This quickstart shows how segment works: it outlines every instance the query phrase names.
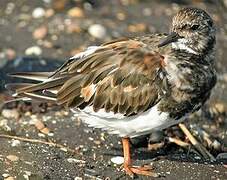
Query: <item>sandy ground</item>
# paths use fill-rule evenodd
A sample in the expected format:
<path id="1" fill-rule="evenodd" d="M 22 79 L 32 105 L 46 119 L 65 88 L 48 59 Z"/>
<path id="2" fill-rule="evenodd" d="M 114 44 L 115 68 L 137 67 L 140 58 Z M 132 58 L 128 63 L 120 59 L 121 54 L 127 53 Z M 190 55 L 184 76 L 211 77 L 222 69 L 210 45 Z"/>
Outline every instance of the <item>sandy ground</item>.
<path id="1" fill-rule="evenodd" d="M 206 147 L 217 160 L 212 162 L 205 159 L 195 151 L 193 147 L 186 149 L 170 143 L 165 143 L 164 147 L 156 150 L 149 150 L 148 143 L 145 138 L 133 140 L 132 150 L 134 163 L 138 165 L 152 163 L 155 172 L 160 174 L 159 179 L 171 180 L 178 179 L 218 179 L 222 180 L 227 179 L 227 157 L 226 153 L 227 137 L 226 127 L 227 97 L 226 89 L 227 75 L 226 61 L 227 51 L 227 18 L 225 1 L 204 1 L 199 0 L 189 1 L 142 1 L 130 0 L 108 1 L 89 1 L 45 0 L 41 1 L 29 0 L 2 0 L 0 4 L 0 87 L 1 91 L 0 98 L 0 103 L 10 98 L 4 88 L 5 82 L 16 81 L 7 77 L 7 73 L 17 71 L 43 71 L 55 69 L 64 61 L 87 46 L 101 43 L 111 39 L 126 36 L 134 36 L 149 33 L 168 32 L 171 18 L 179 8 L 186 6 L 194 6 L 203 8 L 209 12 L 217 25 L 217 60 L 218 82 L 210 100 L 202 110 L 192 115 L 187 123 L 193 130 L 193 124 L 204 130 L 214 139 L 221 143 L 222 148 Z M 48 179 L 52 180 L 85 179 L 130 179 L 121 170 L 120 165 L 116 165 L 111 161 L 111 157 L 122 156 L 122 149 L 120 137 L 112 136 L 98 130 L 94 130 L 87 127 L 70 112 L 54 105 L 50 105 L 23 103 L 10 103 L 2 107 L 0 118 L 0 179 L 24 179 L 35 180 Z M 89 29 L 93 24 L 98 24 L 106 31 L 98 39 L 95 34 L 89 33 Z M 177 131 L 181 139 L 185 139 L 177 128 L 172 128 L 164 132 L 164 137 L 175 136 Z M 23 137 L 19 140 L 2 137 L 2 135 Z M 43 144 L 46 142 L 52 142 L 54 146 Z M 153 179 L 141 176 L 136 179 Z M 33 55 L 28 51 L 31 46 Z M 37 13 L 38 6 L 42 9 Z"/>

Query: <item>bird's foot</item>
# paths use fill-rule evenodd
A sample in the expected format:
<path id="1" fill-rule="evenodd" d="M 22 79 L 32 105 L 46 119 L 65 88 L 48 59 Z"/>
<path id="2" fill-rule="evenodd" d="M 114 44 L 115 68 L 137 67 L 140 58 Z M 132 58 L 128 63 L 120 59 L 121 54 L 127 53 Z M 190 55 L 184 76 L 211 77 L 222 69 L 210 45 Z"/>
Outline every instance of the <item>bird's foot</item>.
<path id="1" fill-rule="evenodd" d="M 159 175 L 157 173 L 153 172 L 152 173 L 153 167 L 148 165 L 140 166 L 130 166 L 124 165 L 124 170 L 126 173 L 128 175 L 133 178 L 135 174 L 138 175 L 150 176 L 155 177 L 159 177 Z"/>

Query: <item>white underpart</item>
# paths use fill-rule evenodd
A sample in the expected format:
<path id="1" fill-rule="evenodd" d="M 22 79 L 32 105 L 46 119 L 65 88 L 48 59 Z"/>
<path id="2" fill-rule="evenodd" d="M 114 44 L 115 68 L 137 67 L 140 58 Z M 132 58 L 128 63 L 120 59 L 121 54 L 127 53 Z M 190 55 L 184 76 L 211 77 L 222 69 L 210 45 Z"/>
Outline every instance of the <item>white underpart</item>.
<path id="1" fill-rule="evenodd" d="M 147 134 L 155 130 L 165 129 L 166 128 L 172 125 L 179 123 L 181 121 L 169 118 L 169 114 L 164 112 L 160 112 L 157 107 L 159 106 L 155 104 L 155 106 L 145 112 L 133 116 L 127 117 L 120 114 L 119 113 L 115 114 L 112 112 L 107 113 L 102 109 L 97 112 L 93 111 L 92 107 L 86 107 L 85 109 L 81 110 L 76 109 L 72 109 L 75 114 L 75 116 L 77 116 L 90 127 L 99 128 L 100 128 L 107 131 L 108 133 L 112 134 L 116 134 L 120 136 L 121 137 L 134 137 L 142 135 Z"/>
<path id="2" fill-rule="evenodd" d="M 175 49 L 181 50 L 185 50 L 190 53 L 194 54 L 198 54 L 198 53 L 186 45 L 187 41 L 187 39 L 181 38 L 180 40 L 179 38 L 177 42 L 173 42 L 172 44 L 172 48 Z"/>

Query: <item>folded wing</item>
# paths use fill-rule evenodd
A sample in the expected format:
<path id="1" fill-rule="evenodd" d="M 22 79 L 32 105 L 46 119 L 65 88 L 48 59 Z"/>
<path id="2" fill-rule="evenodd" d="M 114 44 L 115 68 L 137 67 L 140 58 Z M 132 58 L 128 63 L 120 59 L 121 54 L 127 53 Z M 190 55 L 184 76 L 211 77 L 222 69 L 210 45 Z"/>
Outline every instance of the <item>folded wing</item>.
<path id="1" fill-rule="evenodd" d="M 160 76 L 163 71 L 163 61 L 164 57 L 157 52 L 153 52 L 145 46 L 147 45 L 137 40 L 125 40 L 125 39 L 101 45 L 93 52 L 85 57 L 81 55 L 81 59 L 71 60 L 66 63 L 50 75 L 50 73 L 31 73 L 27 74 L 23 73 L 14 73 L 13 76 L 23 78 L 33 79 L 42 81 L 35 84 L 11 86 L 16 90 L 16 96 L 21 97 L 25 97 L 48 100 L 69 107 L 77 107 L 82 109 L 87 106 L 92 106 L 94 111 L 105 109 L 106 112 L 120 113 L 126 115 L 136 114 L 144 111 L 158 102 L 160 97 L 160 85 L 163 80 Z"/>

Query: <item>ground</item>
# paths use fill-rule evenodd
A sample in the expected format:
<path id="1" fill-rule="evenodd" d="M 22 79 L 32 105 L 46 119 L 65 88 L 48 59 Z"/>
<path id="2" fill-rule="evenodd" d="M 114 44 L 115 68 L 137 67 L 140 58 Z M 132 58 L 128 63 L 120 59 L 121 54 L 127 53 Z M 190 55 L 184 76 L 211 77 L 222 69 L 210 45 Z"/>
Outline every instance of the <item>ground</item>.
<path id="1" fill-rule="evenodd" d="M 21 71 L 45 71 L 54 69 L 66 60 L 89 45 L 96 45 L 115 38 L 161 32 L 168 32 L 172 17 L 181 7 L 192 6 L 203 8 L 211 15 L 217 26 L 217 62 L 218 82 L 209 101 L 201 110 L 190 117 L 186 124 L 194 132 L 204 130 L 212 141 L 211 145 L 195 134 L 200 141 L 216 159 L 216 161 L 206 160 L 191 147 L 183 148 L 167 141 L 168 136 L 178 137 L 187 142 L 177 126 L 164 131 L 165 144 L 161 149 L 151 150 L 148 146 L 148 142 L 143 139 L 132 140 L 132 156 L 135 164 L 153 164 L 155 172 L 160 174 L 159 179 L 221 179 L 227 179 L 227 147 L 227 121 L 226 117 L 227 107 L 227 70 L 226 66 L 227 46 L 227 20 L 226 1 L 219 1 L 211 0 L 207 1 L 197 0 L 167 1 L 129 0 L 109 1 L 99 0 L 95 1 L 77 0 L 45 0 L 41 1 L 29 0 L 2 0 L 0 4 L 0 82 L 0 102 L 1 106 L 0 125 L 0 179 L 27 179 L 31 180 L 46 179 L 56 180 L 81 179 L 130 179 L 121 170 L 120 165 L 114 164 L 111 159 L 118 156 L 122 157 L 122 147 L 120 138 L 113 136 L 96 129 L 91 129 L 82 124 L 80 120 L 67 110 L 50 104 L 24 103 L 13 103 L 3 104 L 3 101 L 10 99 L 9 93 L 4 88 L 4 83 L 15 81 L 5 75 L 10 72 Z M 98 28 L 91 30 L 94 24 L 99 24 Z M 152 179 L 140 176 L 136 179 Z"/>

